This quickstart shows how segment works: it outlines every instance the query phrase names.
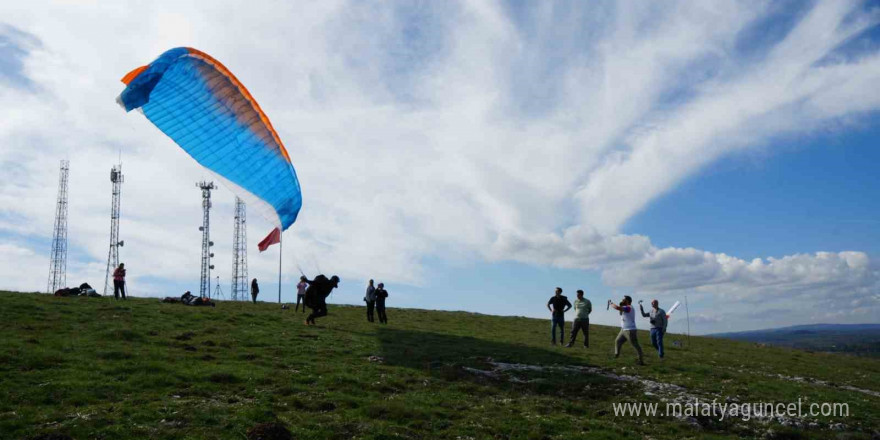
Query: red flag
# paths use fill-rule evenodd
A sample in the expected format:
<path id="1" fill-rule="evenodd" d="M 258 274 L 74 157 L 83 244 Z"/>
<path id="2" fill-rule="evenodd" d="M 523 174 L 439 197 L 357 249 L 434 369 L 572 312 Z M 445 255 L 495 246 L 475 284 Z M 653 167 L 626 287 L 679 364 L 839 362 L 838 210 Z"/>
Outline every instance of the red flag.
<path id="1" fill-rule="evenodd" d="M 277 228 L 276 228 L 266 236 L 258 245 L 259 251 L 262 252 L 266 250 L 270 246 L 274 244 L 280 243 L 281 239 L 281 231 Z"/>

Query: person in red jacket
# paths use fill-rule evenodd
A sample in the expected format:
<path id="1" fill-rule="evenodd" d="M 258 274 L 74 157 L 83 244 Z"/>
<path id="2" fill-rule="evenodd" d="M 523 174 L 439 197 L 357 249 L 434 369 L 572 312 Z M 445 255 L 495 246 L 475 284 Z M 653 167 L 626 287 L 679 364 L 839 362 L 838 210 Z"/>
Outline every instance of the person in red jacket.
<path id="1" fill-rule="evenodd" d="M 120 263 L 118 267 L 114 270 L 113 274 L 114 294 L 116 300 L 118 300 L 121 292 L 122 300 L 126 300 L 125 293 L 125 281 L 126 271 L 124 267 L 124 263 Z"/>

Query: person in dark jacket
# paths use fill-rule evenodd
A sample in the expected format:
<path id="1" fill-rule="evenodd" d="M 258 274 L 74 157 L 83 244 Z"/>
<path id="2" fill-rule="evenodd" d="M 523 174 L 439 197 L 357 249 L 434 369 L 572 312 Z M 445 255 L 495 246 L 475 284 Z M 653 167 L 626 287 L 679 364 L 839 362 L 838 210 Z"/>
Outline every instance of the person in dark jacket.
<path id="1" fill-rule="evenodd" d="M 379 282 L 378 287 L 375 291 L 376 303 L 376 309 L 379 319 L 379 323 L 387 324 L 387 317 L 386 313 L 385 302 L 388 296 L 388 292 L 384 288 L 384 284 Z"/>
<path id="2" fill-rule="evenodd" d="M 309 285 L 306 290 L 305 299 L 305 305 L 313 310 L 305 321 L 305 325 L 316 325 L 315 319 L 327 315 L 327 310 L 326 299 L 330 294 L 334 288 L 338 287 L 339 277 L 335 275 L 328 279 L 322 273 L 313 280 L 305 280 Z"/>
<path id="3" fill-rule="evenodd" d="M 114 294 L 116 300 L 118 300 L 120 296 L 120 292 L 123 300 L 127 299 L 126 298 L 125 293 L 125 281 L 126 271 L 124 267 L 124 263 L 120 263 L 118 267 L 114 270 L 113 274 Z"/>
<path id="4" fill-rule="evenodd" d="M 259 288 L 258 283 L 256 278 L 254 278 L 251 283 L 251 294 L 253 303 L 256 303 L 256 300 L 259 293 Z"/>
<path id="5" fill-rule="evenodd" d="M 564 313 L 569 310 L 572 306 L 566 296 L 562 295 L 563 290 L 558 286 L 555 291 L 555 295 L 551 297 L 547 304 L 548 310 L 551 310 L 551 340 L 553 345 L 556 345 L 556 328 L 560 328 L 560 343 L 563 343 L 565 336 L 565 322 Z"/>

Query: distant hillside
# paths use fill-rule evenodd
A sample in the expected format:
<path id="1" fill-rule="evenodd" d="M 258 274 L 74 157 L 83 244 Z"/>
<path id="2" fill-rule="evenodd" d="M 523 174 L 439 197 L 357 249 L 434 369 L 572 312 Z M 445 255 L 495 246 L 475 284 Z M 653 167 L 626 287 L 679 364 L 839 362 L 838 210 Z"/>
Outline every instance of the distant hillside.
<path id="1" fill-rule="evenodd" d="M 710 337 L 747 341 L 771 345 L 816 351 L 845 353 L 864 356 L 880 357 L 880 324 L 814 324 L 753 331 L 711 334 Z"/>

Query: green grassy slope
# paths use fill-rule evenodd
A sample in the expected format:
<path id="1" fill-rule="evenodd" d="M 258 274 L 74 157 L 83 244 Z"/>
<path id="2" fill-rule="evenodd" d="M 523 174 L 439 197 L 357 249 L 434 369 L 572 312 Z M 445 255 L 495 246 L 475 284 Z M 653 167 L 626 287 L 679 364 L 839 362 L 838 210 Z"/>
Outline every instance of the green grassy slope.
<path id="1" fill-rule="evenodd" d="M 221 303 L 214 309 L 160 303 L 155 299 L 57 298 L 45 295 L 0 292 L 0 438 L 26 438 L 46 434 L 64 434 L 74 438 L 246 438 L 246 431 L 259 422 L 282 422 L 298 438 L 609 438 L 845 438 L 871 438 L 880 425 L 880 397 L 840 387 L 849 386 L 880 392 L 880 360 L 812 353 L 709 338 L 692 338 L 691 348 L 672 347 L 676 335 L 667 335 L 667 360 L 660 362 L 649 345 L 647 332 L 639 332 L 648 365 L 636 367 L 632 348 L 626 345 L 621 359 L 613 359 L 614 328 L 593 325 L 590 349 L 549 346 L 549 320 L 485 316 L 466 313 L 389 309 L 389 326 L 366 323 L 363 307 L 330 306 L 330 316 L 318 320 L 318 327 L 305 327 L 302 314 L 280 310 L 278 304 Z M 589 366 L 684 387 L 688 392 L 708 399 L 783 402 L 846 402 L 851 417 L 807 418 L 816 425 L 802 429 L 758 421 L 615 417 L 612 402 L 659 401 L 657 393 L 645 394 L 643 385 L 598 374 L 561 369 L 489 373 L 498 361 L 543 366 Z M 807 383 L 781 378 L 775 375 L 810 377 L 827 383 Z"/>

